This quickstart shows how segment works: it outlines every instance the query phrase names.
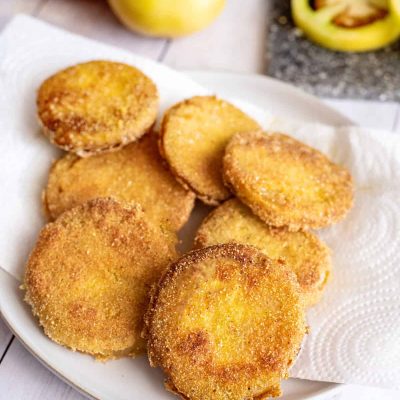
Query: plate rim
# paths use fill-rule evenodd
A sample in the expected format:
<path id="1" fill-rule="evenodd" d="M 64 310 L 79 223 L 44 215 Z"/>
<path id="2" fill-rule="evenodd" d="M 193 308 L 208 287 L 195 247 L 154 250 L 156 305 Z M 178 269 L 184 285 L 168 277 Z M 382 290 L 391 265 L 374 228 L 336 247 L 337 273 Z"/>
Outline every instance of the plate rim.
<path id="1" fill-rule="evenodd" d="M 231 77 L 236 80 L 237 79 L 253 80 L 260 81 L 264 84 L 268 85 L 272 85 L 276 87 L 282 87 L 289 91 L 319 107 L 323 108 L 331 114 L 333 118 L 337 119 L 343 125 L 356 125 L 355 122 L 332 107 L 322 102 L 319 98 L 283 81 L 268 76 L 255 73 L 239 72 L 216 70 L 209 70 L 193 68 L 194 69 L 185 69 L 181 71 L 197 82 L 196 77 Z M 318 400 L 323 398 L 327 395 L 334 395 L 343 390 L 345 384 L 330 382 L 326 382 L 327 387 L 319 390 L 313 395 L 305 397 L 305 399 Z"/>
<path id="2" fill-rule="evenodd" d="M 40 354 L 40 349 L 36 349 L 34 345 L 30 345 L 22 336 L 23 327 L 19 323 L 14 325 L 12 316 L 8 315 L 12 311 L 7 309 L 6 302 L 2 302 L 2 297 L 0 293 L 0 317 L 4 323 L 15 337 L 17 338 L 19 342 L 40 364 L 62 381 L 68 385 L 86 398 L 96 400 L 101 400 L 102 398 L 89 387 L 86 388 L 82 385 L 77 383 L 65 376 L 62 372 L 58 370 L 56 364 L 52 365 L 48 357 Z M 12 275 L 0 265 L 0 290 L 2 285 L 8 285 L 3 283 L 5 281 L 12 281 L 19 289 L 21 282 L 17 278 Z"/>
<path id="3" fill-rule="evenodd" d="M 329 105 L 323 102 L 320 98 L 301 89 L 291 84 L 269 76 L 258 73 L 241 72 L 237 72 L 226 70 L 203 69 L 193 68 L 184 68 L 186 69 L 179 70 L 188 76 L 197 83 L 203 85 L 203 82 L 198 82 L 196 78 L 200 77 L 205 78 L 210 77 L 230 77 L 234 79 L 257 80 L 268 86 L 272 86 L 278 88 L 283 88 L 302 99 L 328 112 L 332 118 L 336 119 L 340 123 L 337 125 L 358 125 L 357 123 Z M 209 88 L 205 86 L 207 90 Z"/>
<path id="4" fill-rule="evenodd" d="M 84 388 L 73 382 L 66 377 L 37 353 L 34 350 L 20 335 L 17 330 L 12 323 L 3 312 L 5 306 L 0 303 L 0 317 L 10 331 L 13 335 L 19 342 L 37 361 L 58 378 L 78 392 L 89 399 L 98 400 L 98 399 L 84 389 Z M 20 283 L 18 279 L 13 276 L 7 271 L 0 266 L 0 274 L 5 276 L 9 279 L 14 280 L 18 284 Z"/>
<path id="5" fill-rule="evenodd" d="M 355 124 L 354 122 L 316 97 L 303 91 L 289 84 L 273 78 L 258 74 L 207 69 L 185 69 L 181 71 L 197 83 L 199 83 L 196 78 L 200 76 L 204 78 L 219 77 L 230 77 L 235 80 L 242 79 L 256 81 L 261 81 L 263 85 L 284 88 L 286 92 L 288 91 L 318 107 L 322 108 L 343 125 Z M 97 399 L 94 395 L 81 386 L 65 377 L 62 373 L 57 370 L 56 366 L 51 365 L 45 360 L 27 343 L 23 339 L 19 333 L 19 326 L 15 326 L 7 317 L 7 313 L 4 313 L 7 304 L 0 304 L 0 316 L 13 334 L 28 352 L 34 356 L 39 362 L 60 379 L 72 387 L 80 393 L 90 399 Z M 344 384 L 329 382 L 324 382 L 327 386 L 316 391 L 312 394 L 303 397 L 304 400 L 320 400 L 325 399 L 327 395 L 333 396 L 343 390 Z M 16 281 L 18 284 L 19 281 L 0 266 L 0 275 L 5 274 L 9 278 Z M 205 84 L 205 89 L 208 89 L 207 84 Z"/>
<path id="6" fill-rule="evenodd" d="M 22 337 L 19 333 L 20 326 L 15 326 L 4 311 L 4 303 L 0 302 L 0 316 L 8 328 L 23 346 L 37 361 L 62 381 L 72 387 L 78 392 L 89 399 L 99 400 L 100 398 L 91 393 L 88 388 L 86 389 L 75 382 L 69 379 L 60 372 L 55 365 L 52 365 L 30 346 Z M 325 400 L 327 395 L 332 396 L 341 392 L 343 388 L 344 384 L 329 382 L 323 382 L 327 384 L 327 387 L 320 389 L 309 395 L 302 397 L 302 400 Z M 0 266 L 0 285 L 3 280 L 12 280 L 17 286 L 20 282 L 13 276 L 7 271 Z"/>

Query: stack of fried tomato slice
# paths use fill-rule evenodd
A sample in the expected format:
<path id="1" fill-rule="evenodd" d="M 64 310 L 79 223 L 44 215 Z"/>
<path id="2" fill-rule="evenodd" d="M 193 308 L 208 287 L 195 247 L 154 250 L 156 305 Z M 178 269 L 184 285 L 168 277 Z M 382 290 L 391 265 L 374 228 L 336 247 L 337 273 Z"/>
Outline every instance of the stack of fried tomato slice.
<path id="1" fill-rule="evenodd" d="M 400 35 L 400 0 L 291 0 L 293 18 L 297 26 L 312 40 L 322 46 L 339 51 L 364 52 L 384 47 L 398 39 Z"/>

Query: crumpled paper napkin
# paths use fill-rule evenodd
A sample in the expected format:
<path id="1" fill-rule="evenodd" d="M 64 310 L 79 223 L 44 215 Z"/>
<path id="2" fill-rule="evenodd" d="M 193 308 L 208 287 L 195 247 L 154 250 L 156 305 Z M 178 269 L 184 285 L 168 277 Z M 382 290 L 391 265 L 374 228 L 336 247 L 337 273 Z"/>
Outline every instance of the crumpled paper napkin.
<path id="1" fill-rule="evenodd" d="M 99 59 L 122 61 L 138 67 L 154 80 L 159 90 L 161 102 L 161 111 L 184 98 L 209 92 L 182 74 L 162 65 L 137 55 L 72 34 L 33 18 L 23 15 L 19 15 L 13 19 L 0 36 L 0 222 L 0 266 L 19 279 L 22 275 L 27 257 L 45 220 L 41 202 L 41 193 L 46 183 L 50 164 L 63 153 L 50 144 L 40 130 L 36 114 L 36 92 L 43 80 L 59 70 L 76 63 Z"/>
<path id="2" fill-rule="evenodd" d="M 361 384 L 400 389 L 400 136 L 388 132 L 352 127 L 335 128 L 317 124 L 299 124 L 277 120 L 270 126 L 271 130 L 285 132 L 329 155 L 335 162 L 345 166 L 351 171 L 355 185 L 355 203 L 345 220 L 331 227 L 318 231 L 319 235 L 332 249 L 333 272 L 331 281 L 327 287 L 322 301 L 308 312 L 308 322 L 311 329 L 305 340 L 300 355 L 291 371 L 291 376 L 306 379 Z"/>
<path id="3" fill-rule="evenodd" d="M 242 108 L 256 118 L 266 129 L 286 132 L 324 152 L 336 162 L 349 168 L 355 180 L 355 205 L 344 222 L 318 232 L 332 249 L 334 266 L 332 279 L 321 302 L 307 313 L 311 331 L 291 372 L 292 376 L 305 379 L 381 386 L 391 388 L 400 388 L 400 137 L 389 133 L 353 127 L 336 128 L 314 124 L 303 124 L 271 118 L 268 112 L 247 104 L 241 104 Z M 112 59 L 128 62 L 144 70 L 158 85 L 162 101 L 162 109 L 186 97 L 208 92 L 185 76 L 153 62 L 118 49 L 76 36 L 29 17 L 19 16 L 6 28 L 0 39 L 0 266 L 18 279 L 22 276 L 25 262 L 44 220 L 39 197 L 46 181 L 50 162 L 61 153 L 50 145 L 41 133 L 36 118 L 35 97 L 37 88 L 43 79 L 61 68 L 82 61 L 94 59 Z"/>

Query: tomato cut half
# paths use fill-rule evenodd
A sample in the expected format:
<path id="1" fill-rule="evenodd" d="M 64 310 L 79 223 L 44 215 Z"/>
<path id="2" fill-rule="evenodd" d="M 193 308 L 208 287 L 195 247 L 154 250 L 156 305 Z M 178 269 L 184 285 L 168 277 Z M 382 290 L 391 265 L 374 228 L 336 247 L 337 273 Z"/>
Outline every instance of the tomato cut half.
<path id="1" fill-rule="evenodd" d="M 372 50 L 384 47 L 400 37 L 400 0 L 314 0 L 312 5 L 309 0 L 291 0 L 292 16 L 297 26 L 312 40 L 320 45 L 337 51 L 360 52 Z"/>
<path id="2" fill-rule="evenodd" d="M 399 26 L 400 24 L 400 0 L 390 0 L 390 8 L 394 14 L 397 19 Z"/>

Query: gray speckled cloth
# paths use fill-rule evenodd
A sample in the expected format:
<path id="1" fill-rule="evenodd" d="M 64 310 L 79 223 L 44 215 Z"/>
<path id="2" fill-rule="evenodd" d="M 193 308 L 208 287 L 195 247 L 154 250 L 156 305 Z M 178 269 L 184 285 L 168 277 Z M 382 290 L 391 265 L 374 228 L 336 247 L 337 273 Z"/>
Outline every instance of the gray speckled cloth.
<path id="1" fill-rule="evenodd" d="M 278 79 L 289 82 L 319 96 L 340 98 L 371 99 L 385 101 L 400 101 L 400 41 L 386 48 L 378 51 L 365 53 L 353 54 L 329 51 L 314 44 L 307 40 L 293 24 L 290 14 L 290 0 L 272 0 L 269 30 L 267 53 L 267 74 Z"/>

